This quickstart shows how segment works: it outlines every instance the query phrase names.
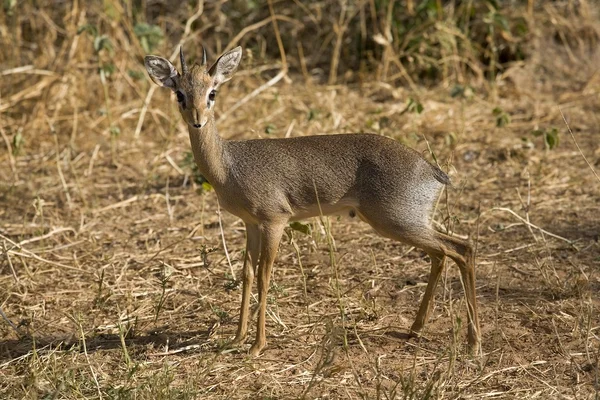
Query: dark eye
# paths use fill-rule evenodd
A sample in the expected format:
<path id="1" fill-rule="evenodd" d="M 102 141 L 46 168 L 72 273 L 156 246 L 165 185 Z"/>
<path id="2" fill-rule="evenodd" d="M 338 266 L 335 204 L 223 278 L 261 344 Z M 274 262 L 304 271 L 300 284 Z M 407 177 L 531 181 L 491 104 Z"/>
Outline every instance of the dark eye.
<path id="1" fill-rule="evenodd" d="M 178 91 L 176 92 L 177 100 L 179 103 L 183 103 L 185 99 L 185 98 L 182 92 Z"/>
<path id="2" fill-rule="evenodd" d="M 209 93 L 209 97 L 208 97 L 210 101 L 214 101 L 216 97 L 216 92 L 217 91 L 213 90 Z"/>

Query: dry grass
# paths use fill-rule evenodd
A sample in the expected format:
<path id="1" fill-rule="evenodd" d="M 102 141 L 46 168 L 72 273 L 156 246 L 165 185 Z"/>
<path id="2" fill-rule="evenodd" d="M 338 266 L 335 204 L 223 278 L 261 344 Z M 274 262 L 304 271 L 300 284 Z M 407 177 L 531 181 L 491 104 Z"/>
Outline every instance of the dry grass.
<path id="1" fill-rule="evenodd" d="M 470 358 L 465 351 L 465 304 L 457 268 L 450 266 L 438 290 L 437 304 L 422 340 L 406 338 L 426 281 L 430 264 L 423 253 L 378 237 L 368 226 L 348 217 L 328 219 L 329 227 L 313 220 L 311 236 L 290 229 L 280 248 L 269 299 L 268 347 L 260 358 L 249 358 L 245 350 L 226 346 L 235 332 L 241 289 L 232 278 L 219 229 L 220 217 L 233 271 L 239 276 L 245 239 L 242 222 L 228 214 L 218 215 L 215 195 L 193 180 L 187 134 L 169 93 L 154 88 L 142 72 L 142 47 L 131 38 L 132 22 L 114 23 L 106 9 L 101 12 L 65 2 L 53 12 L 24 2 L 17 17 L 1 16 L 0 127 L 4 149 L 0 154 L 0 308 L 17 328 L 0 321 L 0 393 L 2 398 L 134 398 L 138 399 L 305 398 L 425 399 L 430 398 L 550 398 L 581 399 L 598 397 L 600 255 L 598 214 L 600 186 L 592 169 L 599 169 L 598 122 L 600 95 L 597 6 L 580 1 L 579 18 L 567 13 L 571 3 L 554 2 L 535 10 L 526 60 L 505 65 L 492 82 L 464 73 L 463 95 L 449 96 L 457 89 L 451 73 L 427 89 L 412 75 L 417 92 L 376 70 L 351 84 L 325 85 L 312 48 L 303 48 L 306 59 L 297 57 L 297 48 L 286 47 L 291 72 L 234 111 L 226 111 L 274 77 L 282 65 L 265 53 L 265 60 L 248 52 L 239 75 L 222 90 L 217 107 L 221 134 L 228 138 L 301 136 L 322 133 L 371 131 L 394 137 L 428 154 L 428 145 L 442 166 L 447 164 L 455 185 L 442 200 L 435 220 L 478 243 L 477 287 L 483 333 L 483 358 Z M 75 33 L 90 17 L 111 37 L 113 51 L 94 52 L 92 36 Z M 227 44 L 212 41 L 195 24 L 173 26 L 191 49 L 207 41 L 219 50 Z M 271 36 L 269 24 L 248 33 L 257 44 Z M 165 40 L 154 52 L 170 55 L 177 41 Z M 560 145 L 548 150 L 543 138 L 557 131 Z M 103 80 L 97 66 L 114 62 L 112 75 Z M 394 54 L 387 52 L 379 61 L 394 67 Z M 419 99 L 423 112 L 409 105 L 409 98 Z M 205 13 L 216 13 L 214 3 L 207 3 Z"/>

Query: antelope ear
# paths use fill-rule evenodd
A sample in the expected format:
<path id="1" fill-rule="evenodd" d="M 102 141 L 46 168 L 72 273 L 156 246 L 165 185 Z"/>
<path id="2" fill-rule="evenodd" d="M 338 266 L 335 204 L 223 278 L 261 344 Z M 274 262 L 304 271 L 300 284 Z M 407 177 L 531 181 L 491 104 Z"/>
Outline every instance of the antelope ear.
<path id="1" fill-rule="evenodd" d="M 242 58 L 242 50 L 241 45 L 220 56 L 213 66 L 209 69 L 209 74 L 213 79 L 215 88 L 232 78 Z"/>
<path id="2" fill-rule="evenodd" d="M 144 64 L 149 75 L 155 83 L 163 87 L 167 87 L 175 91 L 179 81 L 179 74 L 176 69 L 170 61 L 161 57 L 151 55 L 144 57 Z"/>

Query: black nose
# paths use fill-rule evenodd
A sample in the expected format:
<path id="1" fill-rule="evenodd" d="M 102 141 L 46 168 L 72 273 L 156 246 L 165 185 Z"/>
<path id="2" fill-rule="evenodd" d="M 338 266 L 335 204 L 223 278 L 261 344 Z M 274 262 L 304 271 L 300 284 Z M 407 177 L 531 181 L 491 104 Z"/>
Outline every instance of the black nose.
<path id="1" fill-rule="evenodd" d="M 192 125 L 196 128 L 201 128 L 202 125 L 200 124 L 194 124 Z"/>

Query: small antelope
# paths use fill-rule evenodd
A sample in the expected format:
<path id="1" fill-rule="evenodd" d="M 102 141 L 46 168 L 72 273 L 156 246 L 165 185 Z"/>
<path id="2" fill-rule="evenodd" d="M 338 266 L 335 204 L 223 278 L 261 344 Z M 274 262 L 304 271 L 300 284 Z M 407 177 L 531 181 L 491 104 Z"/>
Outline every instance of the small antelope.
<path id="1" fill-rule="evenodd" d="M 173 91 L 176 95 L 180 113 L 187 125 L 194 157 L 200 172 L 212 185 L 223 208 L 242 219 L 246 228 L 246 250 L 243 271 L 243 288 L 239 322 L 234 343 L 241 344 L 246 340 L 251 290 L 255 272 L 258 276 L 259 307 L 256 337 L 249 354 L 257 357 L 266 345 L 265 321 L 266 303 L 271 271 L 282 235 L 289 222 L 332 213 L 347 212 L 357 215 L 382 235 L 422 249 L 430 256 L 432 267 L 425 293 L 410 332 L 419 335 L 431 311 L 433 295 L 448 256 L 455 261 L 460 270 L 467 300 L 468 324 L 468 342 L 471 352 L 481 353 L 481 337 L 477 311 L 475 288 L 474 251 L 467 241 L 438 232 L 432 228 L 431 214 L 440 190 L 451 181 L 442 170 L 426 161 L 419 153 L 389 138 L 372 134 L 351 134 L 325 135 L 279 139 L 239 140 L 224 140 L 218 135 L 214 115 L 215 100 L 220 86 L 232 78 L 241 60 L 243 50 L 239 47 L 225 53 L 208 69 L 205 49 L 200 63 L 189 68 L 180 49 L 181 75 L 166 58 L 149 55 L 145 57 L 145 67 L 154 82 Z"/>

